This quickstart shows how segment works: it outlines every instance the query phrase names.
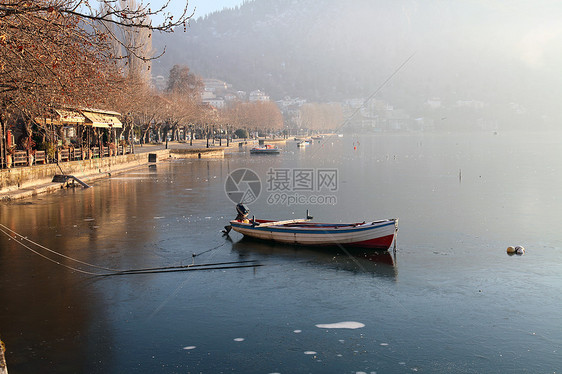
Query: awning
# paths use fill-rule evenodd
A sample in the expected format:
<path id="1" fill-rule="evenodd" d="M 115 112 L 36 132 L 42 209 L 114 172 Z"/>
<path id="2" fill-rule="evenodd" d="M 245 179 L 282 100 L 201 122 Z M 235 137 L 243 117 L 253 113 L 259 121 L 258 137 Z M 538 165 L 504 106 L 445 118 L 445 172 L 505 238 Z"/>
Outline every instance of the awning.
<path id="1" fill-rule="evenodd" d="M 39 125 L 47 124 L 48 125 L 66 126 L 73 125 L 81 125 L 85 123 L 86 119 L 80 112 L 75 111 L 71 110 L 66 110 L 58 109 L 54 111 L 53 115 L 42 117 L 36 117 L 35 120 Z"/>
<path id="2" fill-rule="evenodd" d="M 122 128 L 122 124 L 119 119 L 115 116 L 110 115 L 106 114 L 98 113 L 83 111 L 83 115 L 87 118 L 86 125 L 92 125 L 93 127 L 106 128 Z"/>
<path id="3" fill-rule="evenodd" d="M 59 114 L 60 118 L 59 120 L 61 124 L 83 124 L 85 121 L 85 117 L 80 113 L 75 111 L 69 110 L 64 110 L 58 109 L 54 111 L 58 114 Z"/>

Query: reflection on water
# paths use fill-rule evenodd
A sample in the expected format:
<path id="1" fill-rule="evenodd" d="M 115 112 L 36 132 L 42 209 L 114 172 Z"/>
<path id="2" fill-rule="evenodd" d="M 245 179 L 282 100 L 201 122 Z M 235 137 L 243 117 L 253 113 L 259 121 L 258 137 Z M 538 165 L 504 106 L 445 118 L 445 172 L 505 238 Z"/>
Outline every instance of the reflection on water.
<path id="1" fill-rule="evenodd" d="M 377 277 L 396 278 L 398 274 L 395 262 L 395 255 L 388 251 L 375 250 L 367 251 L 363 249 L 353 248 L 342 248 L 326 246 L 324 247 L 312 247 L 288 245 L 281 243 L 272 243 L 267 241 L 244 237 L 233 243 L 232 247 L 242 258 L 253 257 L 256 255 L 270 260 L 274 260 L 306 262 L 310 265 L 314 265 L 337 270 L 343 270 L 354 273 L 360 273 L 371 274 Z"/>
<path id="2" fill-rule="evenodd" d="M 96 182 L 92 189 L 63 190 L 27 201 L 0 204 L 0 223 L 43 246 L 78 260 L 112 269 L 128 269 L 222 262 L 252 260 L 264 265 L 254 269 L 227 269 L 182 273 L 95 277 L 74 272 L 39 257 L 0 233 L 0 335 L 8 347 L 9 373 L 152 372 L 284 372 L 555 372 L 558 368 L 562 334 L 560 289 L 562 285 L 562 240 L 559 234 L 559 213 L 562 209 L 560 134 L 534 134 L 519 136 L 507 134 L 435 134 L 352 136 L 311 144 L 304 153 L 289 141 L 277 157 L 253 157 L 247 152 L 234 152 L 220 160 L 176 160 Z M 236 213 L 224 190 L 226 176 L 242 166 L 256 171 L 265 187 L 270 168 L 335 168 L 338 172 L 337 205 L 307 205 L 267 204 L 267 189 L 250 208 L 258 219 L 300 219 L 308 208 L 318 222 L 349 222 L 397 217 L 401 218 L 397 252 L 348 252 L 326 248 L 303 248 L 244 239 L 236 233 L 226 242 L 220 231 Z M 525 256 L 506 256 L 508 245 L 524 245 Z M 317 328 L 351 321 L 357 329 Z M 82 266 L 63 258 L 56 258 L 64 265 Z"/>

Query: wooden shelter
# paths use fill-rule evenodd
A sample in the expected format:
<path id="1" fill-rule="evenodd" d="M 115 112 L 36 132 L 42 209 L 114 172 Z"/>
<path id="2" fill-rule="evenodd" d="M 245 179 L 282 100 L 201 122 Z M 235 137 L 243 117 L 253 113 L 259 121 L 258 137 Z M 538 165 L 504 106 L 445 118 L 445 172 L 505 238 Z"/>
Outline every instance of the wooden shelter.
<path id="1" fill-rule="evenodd" d="M 101 145 L 102 130 L 97 129 L 108 129 L 105 137 L 108 142 L 115 141 L 116 137 L 115 130 L 124 127 L 119 119 L 121 114 L 117 112 L 86 108 L 67 108 L 63 109 L 54 109 L 50 115 L 43 117 L 37 117 L 35 120 L 39 125 L 51 127 L 52 133 L 56 133 L 66 141 L 64 143 L 72 141 L 81 147 L 85 140 L 87 148 L 93 144 Z"/>

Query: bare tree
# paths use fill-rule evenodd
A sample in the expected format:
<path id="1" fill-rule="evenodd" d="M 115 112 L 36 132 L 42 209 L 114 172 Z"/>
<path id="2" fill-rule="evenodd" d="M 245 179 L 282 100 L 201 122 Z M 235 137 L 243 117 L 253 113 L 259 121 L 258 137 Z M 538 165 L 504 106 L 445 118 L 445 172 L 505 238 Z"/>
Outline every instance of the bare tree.
<path id="1" fill-rule="evenodd" d="M 189 68 L 186 66 L 178 65 L 174 65 L 170 71 L 166 91 L 172 93 L 183 95 L 194 99 L 198 99 L 203 86 L 202 78 L 190 72 Z"/>
<path id="2" fill-rule="evenodd" d="M 265 133 L 282 129 L 283 125 L 283 117 L 278 107 L 272 102 L 253 102 L 249 103 L 238 103 L 225 111 L 223 121 L 229 123 L 237 128 L 244 128 L 249 130 L 267 132 Z"/>
<path id="3" fill-rule="evenodd" d="M 151 9 L 148 5 L 136 4 L 132 1 L 100 0 L 101 6 L 95 10 L 88 0 L 0 0 L 0 131 L 2 138 L 0 145 L 0 157 L 6 155 L 4 146 L 6 125 L 10 118 L 23 118 L 27 122 L 36 116 L 41 115 L 53 108 L 64 106 L 89 106 L 112 107 L 123 90 L 124 80 L 117 61 L 124 56 L 119 51 L 125 49 L 128 60 L 129 71 L 146 78 L 150 64 L 139 65 L 139 61 L 146 62 L 158 56 L 152 56 L 150 45 L 152 31 L 170 32 L 178 26 L 185 26 L 192 15 L 187 12 L 187 1 L 181 14 L 175 18 L 168 10 L 169 2 L 156 9 Z M 120 38 L 116 30 L 130 29 L 129 38 Z M 150 21 L 153 16 L 163 16 L 163 21 L 155 25 Z"/>
<path id="4" fill-rule="evenodd" d="M 123 3 L 115 0 L 102 0 L 100 8 L 96 10 L 85 0 L 0 0 L 0 93 L 19 91 L 30 94 L 43 90 L 51 91 L 57 85 L 67 91 L 72 85 L 77 86 L 81 83 L 90 83 L 103 65 L 110 65 L 113 59 L 122 57 L 117 55 L 115 46 L 111 46 L 109 41 L 120 43 L 127 51 L 130 66 L 138 64 L 133 57 L 141 61 L 148 61 L 153 58 L 150 46 L 150 33 L 155 30 L 167 32 L 172 31 L 176 26 L 185 25 L 191 16 L 187 11 L 187 2 L 182 14 L 175 21 L 173 15 L 167 12 L 168 3 L 153 11 L 146 5 L 137 5 L 134 0 L 128 0 Z M 77 67 L 89 68 L 92 74 L 82 81 Z M 151 16 L 164 15 L 164 20 L 158 25 L 152 25 Z M 131 29 L 127 37 L 122 38 L 117 35 L 116 29 Z M 45 78 L 49 85 L 45 84 L 41 77 Z"/>

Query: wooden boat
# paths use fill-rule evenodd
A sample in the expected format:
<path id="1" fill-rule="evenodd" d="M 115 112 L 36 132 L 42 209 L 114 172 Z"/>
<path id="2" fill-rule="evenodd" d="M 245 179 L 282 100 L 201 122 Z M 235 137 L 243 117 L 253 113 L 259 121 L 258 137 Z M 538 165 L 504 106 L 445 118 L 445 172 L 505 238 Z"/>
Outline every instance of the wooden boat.
<path id="1" fill-rule="evenodd" d="M 253 154 L 279 154 L 280 150 L 275 146 L 270 144 L 268 144 L 261 147 L 255 147 L 250 149 L 250 153 Z"/>
<path id="2" fill-rule="evenodd" d="M 387 250 L 392 245 L 397 231 L 398 219 L 387 219 L 367 222 L 343 224 L 323 223 L 310 223 L 311 218 L 282 221 L 262 220 L 249 219 L 240 216 L 229 222 L 232 229 L 248 237 L 290 244 L 318 246 L 348 246 Z"/>

